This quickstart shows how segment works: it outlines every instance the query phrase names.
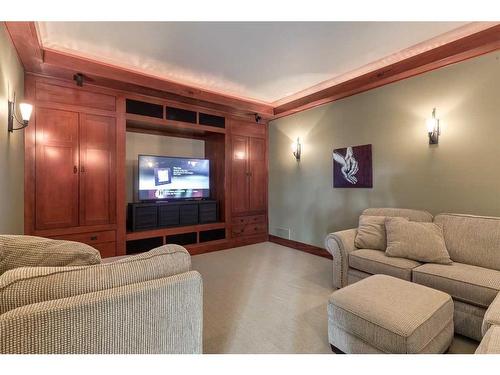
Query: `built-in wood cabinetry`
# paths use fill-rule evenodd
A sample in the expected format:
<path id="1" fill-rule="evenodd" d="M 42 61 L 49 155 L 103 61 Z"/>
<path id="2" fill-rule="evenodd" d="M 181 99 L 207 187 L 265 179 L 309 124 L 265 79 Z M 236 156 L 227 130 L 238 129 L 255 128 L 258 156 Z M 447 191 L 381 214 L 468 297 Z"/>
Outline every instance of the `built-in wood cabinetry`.
<path id="1" fill-rule="evenodd" d="M 266 126 L 261 124 L 234 120 L 231 125 L 231 169 L 231 237 L 241 239 L 247 237 L 259 236 L 267 233 L 267 135 Z"/>
<path id="2" fill-rule="evenodd" d="M 35 184 L 35 230 L 73 227 L 78 225 L 79 217 L 79 129 L 79 113 L 67 111 L 43 108 L 36 108 L 36 142 L 35 146 L 36 164 L 34 186 Z"/>
<path id="3" fill-rule="evenodd" d="M 89 89 L 81 89 L 64 82 L 38 77 L 26 76 L 26 97 L 33 102 L 35 109 L 34 115 L 26 131 L 25 146 L 25 233 L 39 236 L 83 242 L 93 246 L 101 251 L 102 256 L 113 256 L 117 254 L 117 184 L 116 149 L 117 141 L 116 96 Z"/>
<path id="4" fill-rule="evenodd" d="M 267 240 L 267 125 L 231 116 L 223 112 L 155 97 L 150 97 L 89 85 L 77 87 L 73 82 L 27 74 L 25 95 L 34 105 L 34 115 L 25 131 L 25 234 L 84 242 L 98 249 L 103 257 L 126 254 L 128 248 L 138 251 L 137 241 L 145 241 L 146 245 L 140 251 L 171 241 L 188 241 L 186 247 L 193 254 L 227 248 L 238 245 Z M 200 225 L 158 229 L 139 232 L 127 232 L 126 223 L 125 168 L 126 131 L 147 133 L 157 136 L 187 137 L 202 140 L 205 146 L 205 156 L 211 162 L 211 199 L 218 201 L 219 222 Z"/>
<path id="5" fill-rule="evenodd" d="M 115 118 L 56 109 L 36 108 L 36 141 L 35 148 L 36 162 L 35 175 L 35 230 L 41 230 L 82 226 L 111 224 L 115 222 L 115 154 L 114 150 L 115 136 Z"/>

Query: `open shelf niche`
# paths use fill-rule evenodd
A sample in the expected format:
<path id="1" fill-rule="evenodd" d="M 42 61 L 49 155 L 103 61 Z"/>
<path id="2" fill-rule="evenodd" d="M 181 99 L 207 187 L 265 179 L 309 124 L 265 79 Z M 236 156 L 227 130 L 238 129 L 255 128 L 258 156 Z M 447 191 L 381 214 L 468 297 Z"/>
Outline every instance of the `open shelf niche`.
<path id="1" fill-rule="evenodd" d="M 146 102 L 133 99 L 127 99 L 126 128 L 127 132 L 141 133 L 159 137 L 163 136 L 185 138 L 203 141 L 204 146 L 204 157 L 210 160 L 210 177 L 211 199 L 216 200 L 218 204 L 218 221 L 213 223 L 161 228 L 126 233 L 126 246 L 128 254 L 146 251 L 163 244 L 174 243 L 184 246 L 193 254 L 219 249 L 228 243 L 227 213 L 226 178 L 226 144 L 228 140 L 226 136 L 225 117 L 217 113 L 200 111 L 195 107 L 178 108 L 167 102 L 159 101 Z M 137 199 L 135 188 L 132 199 Z"/>

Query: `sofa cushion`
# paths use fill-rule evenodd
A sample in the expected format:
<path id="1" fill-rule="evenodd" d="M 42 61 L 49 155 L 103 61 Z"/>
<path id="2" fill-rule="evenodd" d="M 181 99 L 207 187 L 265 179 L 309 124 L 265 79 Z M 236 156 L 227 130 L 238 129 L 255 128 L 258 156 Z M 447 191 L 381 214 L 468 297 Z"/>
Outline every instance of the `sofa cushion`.
<path id="1" fill-rule="evenodd" d="M 189 271 L 191 266 L 190 255 L 183 247 L 176 245 L 165 245 L 145 253 L 125 258 L 114 262 L 89 266 L 63 267 L 24 267 L 11 270 L 0 276 L 0 314 L 18 307 L 35 303 L 69 297 L 128 285 L 170 276 Z"/>
<path id="2" fill-rule="evenodd" d="M 353 251 L 349 255 L 349 266 L 355 269 L 372 274 L 383 274 L 410 281 L 412 277 L 411 274 L 413 268 L 418 267 L 421 263 L 412 260 L 401 258 L 389 257 L 383 252 L 377 250 L 367 249 L 361 249 Z"/>
<path id="3" fill-rule="evenodd" d="M 478 306 L 486 308 L 490 305 L 500 289 L 500 271 L 493 270 L 466 264 L 455 262 L 449 265 L 435 264 L 430 263 L 419 266 L 413 270 L 413 281 L 420 284 L 443 291 L 451 295 L 454 299 Z"/>
<path id="4" fill-rule="evenodd" d="M 368 208 L 363 211 L 363 215 L 377 216 L 396 217 L 403 217 L 407 218 L 411 221 L 422 222 L 433 222 L 433 217 L 430 213 L 426 211 L 410 209 L 398 208 Z"/>
<path id="5" fill-rule="evenodd" d="M 397 257 L 411 259 L 416 261 L 433 263 L 448 264 L 452 262 L 447 251 L 443 236 L 442 228 L 438 225 L 433 223 L 413 222 L 408 221 L 402 218 L 388 218 L 385 224 L 387 235 L 387 244 L 386 255 L 393 257 Z"/>
<path id="6" fill-rule="evenodd" d="M 363 249 L 372 249 L 385 251 L 386 247 L 386 234 L 385 223 L 386 217 L 382 216 L 375 216 L 361 215 L 359 218 L 359 223 L 356 234 L 355 241 L 356 248 Z"/>
<path id="7" fill-rule="evenodd" d="M 435 223 L 440 224 L 443 228 L 444 237 L 448 251 L 452 260 L 458 262 L 498 270 L 500 270 L 500 218 L 453 214 L 440 214 L 435 217 Z"/>

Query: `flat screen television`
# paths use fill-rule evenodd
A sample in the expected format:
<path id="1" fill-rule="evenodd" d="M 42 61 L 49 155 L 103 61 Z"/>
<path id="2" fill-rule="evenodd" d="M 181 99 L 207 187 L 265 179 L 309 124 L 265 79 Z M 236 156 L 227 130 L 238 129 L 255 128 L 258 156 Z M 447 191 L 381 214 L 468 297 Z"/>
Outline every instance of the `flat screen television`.
<path id="1" fill-rule="evenodd" d="M 206 159 L 174 157 L 146 155 L 138 155 L 138 167 L 139 185 L 138 190 L 139 200 L 143 201 L 158 200 L 178 200 L 201 199 L 210 197 L 210 162 Z"/>

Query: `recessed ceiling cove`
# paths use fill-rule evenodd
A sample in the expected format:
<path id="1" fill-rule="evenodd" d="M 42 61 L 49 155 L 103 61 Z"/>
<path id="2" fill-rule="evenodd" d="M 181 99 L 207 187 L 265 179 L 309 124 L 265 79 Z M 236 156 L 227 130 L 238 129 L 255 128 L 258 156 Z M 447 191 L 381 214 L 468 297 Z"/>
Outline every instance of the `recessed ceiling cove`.
<path id="1" fill-rule="evenodd" d="M 407 49 L 451 32 L 467 24 L 461 22 L 124 22 L 38 22 L 37 27 L 43 47 L 96 60 L 168 80 L 225 94 L 267 103 L 284 102 L 287 98 L 324 82 L 342 78 L 359 69 L 389 62 L 394 54 L 409 54 Z"/>

